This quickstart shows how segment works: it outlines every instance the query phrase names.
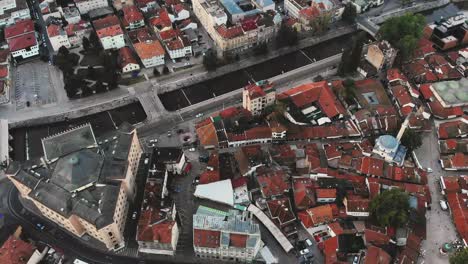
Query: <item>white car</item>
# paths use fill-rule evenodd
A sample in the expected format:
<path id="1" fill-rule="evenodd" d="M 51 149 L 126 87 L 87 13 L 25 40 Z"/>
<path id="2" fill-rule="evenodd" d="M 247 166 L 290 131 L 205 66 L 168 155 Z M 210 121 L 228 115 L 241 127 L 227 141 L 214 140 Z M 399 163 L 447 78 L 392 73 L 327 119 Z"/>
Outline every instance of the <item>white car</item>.
<path id="1" fill-rule="evenodd" d="M 158 141 L 158 139 L 152 139 L 148 142 L 153 143 L 157 143 Z"/>
<path id="2" fill-rule="evenodd" d="M 200 113 L 196 115 L 196 118 L 202 117 L 204 114 L 202 113 Z"/>
<path id="3" fill-rule="evenodd" d="M 197 150 L 195 148 L 191 148 L 187 151 L 191 152 L 195 152 Z"/>
<path id="4" fill-rule="evenodd" d="M 446 211 L 448 208 L 447 204 L 444 200 L 440 200 L 440 203 L 439 201 L 442 210 Z"/>
<path id="5" fill-rule="evenodd" d="M 302 255 L 308 254 L 310 252 L 309 249 L 306 248 L 306 249 L 301 250 L 300 253 Z"/>
<path id="6" fill-rule="evenodd" d="M 305 242 L 308 246 L 312 246 L 313 245 L 311 240 L 310 239 L 306 239 Z"/>
<path id="7" fill-rule="evenodd" d="M 432 168 L 427 168 L 427 172 L 432 173 L 433 172 Z"/>
<path id="8" fill-rule="evenodd" d="M 144 164 L 147 165 L 149 161 L 149 158 L 147 158 L 144 160 Z"/>
<path id="9" fill-rule="evenodd" d="M 137 216 L 137 212 L 135 210 L 132 215 L 132 219 L 135 220 Z"/>

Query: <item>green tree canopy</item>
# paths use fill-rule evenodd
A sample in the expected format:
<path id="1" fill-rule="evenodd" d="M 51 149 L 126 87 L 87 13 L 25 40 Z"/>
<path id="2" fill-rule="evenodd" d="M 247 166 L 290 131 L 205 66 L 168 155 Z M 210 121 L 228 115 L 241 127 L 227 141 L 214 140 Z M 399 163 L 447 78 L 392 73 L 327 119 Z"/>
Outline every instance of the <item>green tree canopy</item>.
<path id="1" fill-rule="evenodd" d="M 289 27 L 284 23 L 283 23 L 278 31 L 276 38 L 276 42 L 279 47 L 289 46 L 293 46 L 297 44 L 299 40 L 298 36 L 298 32 L 293 28 Z"/>
<path id="2" fill-rule="evenodd" d="M 208 71 L 214 70 L 217 68 L 218 64 L 218 59 L 216 54 L 215 51 L 211 50 L 206 51 L 206 52 L 203 58 L 203 64 Z"/>
<path id="3" fill-rule="evenodd" d="M 405 146 L 410 151 L 412 151 L 418 148 L 422 145 L 422 139 L 420 135 L 415 131 L 411 129 L 406 129 L 401 139 L 401 144 Z"/>
<path id="4" fill-rule="evenodd" d="M 351 24 L 354 23 L 357 15 L 357 11 L 355 6 L 350 2 L 348 2 L 345 6 L 345 8 L 342 15 L 342 20 L 346 22 Z"/>
<path id="5" fill-rule="evenodd" d="M 420 14 L 411 14 L 409 13 L 399 17 L 394 17 L 389 19 L 381 26 L 378 34 L 380 39 L 387 40 L 395 47 L 399 50 L 403 58 L 407 58 L 412 55 L 413 52 L 417 46 L 417 41 L 421 38 L 423 29 L 426 23 L 424 16 Z"/>
<path id="6" fill-rule="evenodd" d="M 342 76 L 353 73 L 356 71 L 361 59 L 362 50 L 363 48 L 364 42 L 366 38 L 364 33 L 361 33 L 353 38 L 353 43 L 351 48 L 348 48 L 343 52 L 340 64 L 338 70 L 338 74 Z"/>
<path id="7" fill-rule="evenodd" d="M 370 205 L 370 209 L 371 217 L 380 225 L 384 227 L 388 226 L 392 226 L 396 227 L 403 226 L 408 222 L 409 216 L 409 202 L 408 204 L 409 197 L 406 193 L 399 189 L 391 189 L 381 193 L 371 201 Z"/>
<path id="8" fill-rule="evenodd" d="M 457 252 L 450 256 L 449 263 L 452 264 L 464 264 L 468 263 L 468 248 L 466 248 L 461 251 L 462 252 Z"/>

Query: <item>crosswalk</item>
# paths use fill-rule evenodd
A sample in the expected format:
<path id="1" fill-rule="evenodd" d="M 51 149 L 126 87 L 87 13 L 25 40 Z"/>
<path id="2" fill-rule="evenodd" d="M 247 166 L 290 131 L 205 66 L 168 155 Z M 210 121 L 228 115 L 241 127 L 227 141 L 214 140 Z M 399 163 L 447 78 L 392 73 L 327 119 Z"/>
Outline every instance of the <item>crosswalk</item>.
<path id="1" fill-rule="evenodd" d="M 138 248 L 133 248 L 125 247 L 115 252 L 118 255 L 130 257 L 137 257 L 138 255 Z"/>

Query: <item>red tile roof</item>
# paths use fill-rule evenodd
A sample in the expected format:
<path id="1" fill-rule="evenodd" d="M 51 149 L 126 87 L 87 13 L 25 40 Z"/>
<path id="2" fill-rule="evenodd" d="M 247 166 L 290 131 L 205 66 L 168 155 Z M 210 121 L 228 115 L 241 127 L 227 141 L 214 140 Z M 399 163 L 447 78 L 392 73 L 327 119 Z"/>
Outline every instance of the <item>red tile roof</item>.
<path id="1" fill-rule="evenodd" d="M 465 202 L 467 198 L 466 194 L 454 193 L 447 193 L 447 200 L 449 204 L 455 226 L 460 236 L 468 242 L 468 208 Z"/>
<path id="2" fill-rule="evenodd" d="M 17 37 L 13 37 L 8 40 L 8 42 L 9 48 L 11 52 L 17 51 L 31 47 L 37 45 L 37 42 L 36 37 L 34 32 L 31 32 Z"/>
<path id="3" fill-rule="evenodd" d="M 164 48 L 162 46 L 158 40 L 155 40 L 151 41 L 147 41 L 133 44 L 135 50 L 138 55 L 142 60 L 144 59 L 148 59 L 159 56 L 164 56 L 165 52 Z"/>
<path id="4" fill-rule="evenodd" d="M 8 72 L 9 74 L 8 68 L 7 66 L 1 65 L 0 66 L 0 78 L 4 78 L 8 77 Z"/>
<path id="5" fill-rule="evenodd" d="M 0 63 L 5 63 L 8 59 L 10 55 L 10 50 L 8 49 L 4 49 L 0 50 Z"/>
<path id="6" fill-rule="evenodd" d="M 132 53 L 132 52 L 129 47 L 123 47 L 119 49 L 119 64 L 121 68 L 123 68 L 129 64 L 138 64 Z"/>
<path id="7" fill-rule="evenodd" d="M 285 191 L 289 190 L 290 186 L 287 176 L 282 170 L 268 170 L 261 174 L 257 175 L 257 180 L 259 184 L 262 195 L 266 198 L 273 196 L 280 195 L 284 193 Z"/>
<path id="8" fill-rule="evenodd" d="M 376 182 L 369 182 L 369 197 L 372 199 L 376 197 L 380 192 L 380 184 Z"/>
<path id="9" fill-rule="evenodd" d="M 149 23 L 153 26 L 159 29 L 161 29 L 172 26 L 172 23 L 170 19 L 169 14 L 165 8 L 163 8 L 159 10 L 158 15 L 149 19 Z"/>
<path id="10" fill-rule="evenodd" d="M 330 118 L 334 117 L 341 114 L 347 114 L 344 108 L 337 98 L 333 93 L 328 85 L 327 81 L 322 81 L 320 82 L 310 83 L 301 85 L 297 87 L 285 91 L 282 95 L 290 98 L 296 107 L 303 108 L 308 106 L 315 102 L 316 102 L 324 113 Z"/>
<path id="11" fill-rule="evenodd" d="M 201 184 L 205 184 L 215 182 L 220 180 L 220 174 L 218 170 L 212 170 L 214 171 L 208 170 L 207 170 L 200 175 L 200 178 L 199 183 Z"/>
<path id="12" fill-rule="evenodd" d="M 402 74 L 400 70 L 397 68 L 393 68 L 388 70 L 387 71 L 387 80 L 390 82 L 397 80 L 407 81 L 407 80 L 406 76 Z"/>
<path id="13" fill-rule="evenodd" d="M 328 204 L 324 205 L 323 205 L 316 207 L 314 207 L 298 213 L 298 216 L 306 228 L 307 228 L 332 221 L 335 217 L 333 213 L 332 206 Z"/>
<path id="14" fill-rule="evenodd" d="M 295 202 L 296 207 L 300 210 L 307 209 L 315 205 L 316 201 L 315 200 L 314 184 L 315 182 L 310 179 L 306 178 L 302 179 L 293 179 L 294 202 Z"/>
<path id="15" fill-rule="evenodd" d="M 240 36 L 244 34 L 242 27 L 239 25 L 233 26 L 228 28 L 223 24 L 216 28 L 216 30 L 219 34 L 222 37 L 228 39 L 232 39 L 236 37 Z"/>
<path id="16" fill-rule="evenodd" d="M 116 15 L 110 15 L 103 18 L 95 20 L 93 22 L 94 27 L 97 33 L 98 37 L 102 38 L 107 37 L 112 37 L 123 34 L 123 32 L 118 19 Z"/>
<path id="17" fill-rule="evenodd" d="M 324 241 L 324 247 L 325 263 L 328 264 L 332 264 L 336 263 L 337 259 L 338 243 L 338 236 L 335 236 Z"/>
<path id="18" fill-rule="evenodd" d="M 370 157 L 363 157 L 357 165 L 357 168 L 358 172 L 368 175 L 371 175 L 380 177 L 384 176 L 384 164 L 385 164 L 384 160 L 379 159 Z"/>
<path id="19" fill-rule="evenodd" d="M 35 250 L 35 247 L 29 243 L 25 242 L 18 238 L 13 235 L 11 235 L 8 239 L 3 245 L 0 249 L 0 263 L 11 264 L 23 264 L 27 263 L 29 259 L 32 255 Z"/>
<path id="20" fill-rule="evenodd" d="M 272 137 L 272 135 L 271 128 L 267 126 L 262 126 L 258 127 L 255 127 L 245 131 L 245 136 L 247 140 L 270 138 Z"/>
<path id="21" fill-rule="evenodd" d="M 244 20 L 240 22 L 243 30 L 245 32 L 257 29 L 257 24 L 256 19 L 248 18 L 249 19 L 244 19 Z"/>
<path id="22" fill-rule="evenodd" d="M 285 197 L 281 198 L 279 198 L 275 200 L 271 200 L 267 201 L 267 206 L 272 219 L 278 222 L 280 226 L 282 226 L 295 220 L 296 218 L 293 211 L 292 210 L 289 198 Z"/>
<path id="23" fill-rule="evenodd" d="M 311 7 L 305 8 L 299 11 L 299 16 L 302 17 L 307 20 L 311 20 L 317 18 L 319 15 L 320 17 L 320 11 L 317 7 L 313 6 L 309 6 Z"/>
<path id="24" fill-rule="evenodd" d="M 248 238 L 248 235 L 240 234 L 236 234 L 232 233 L 228 236 L 230 237 L 230 241 L 229 245 L 233 247 L 244 248 L 246 247 L 246 243 Z"/>
<path id="25" fill-rule="evenodd" d="M 338 236 L 344 233 L 344 231 L 342 227 L 339 222 L 332 222 L 334 223 L 329 223 L 328 226 L 333 232 L 337 236 Z"/>
<path id="26" fill-rule="evenodd" d="M 4 33 L 5 39 L 9 39 L 18 36 L 30 33 L 34 33 L 34 24 L 32 20 L 28 19 L 24 20 L 22 20 L 18 21 L 14 24 L 5 28 Z"/>
<path id="27" fill-rule="evenodd" d="M 131 23 L 135 23 L 143 20 L 144 19 L 143 15 L 137 7 L 133 5 L 129 6 L 124 6 L 122 9 L 124 15 L 123 16 L 123 22 L 124 26 L 128 26 Z"/>
<path id="28" fill-rule="evenodd" d="M 317 199 L 323 198 L 321 199 L 330 198 L 336 198 L 336 193 L 337 193 L 336 189 L 316 189 L 316 193 Z"/>
<path id="29" fill-rule="evenodd" d="M 146 241 L 150 242 L 152 241 L 156 241 L 163 244 L 172 244 L 172 230 L 177 223 L 174 221 L 164 221 L 164 222 L 151 225 L 151 224 L 144 227 L 139 228 L 137 236 L 138 241 Z"/>
<path id="30" fill-rule="evenodd" d="M 374 246 L 369 246 L 366 253 L 365 258 L 364 264 L 390 264 L 391 262 L 391 256 L 386 252 L 382 249 Z"/>
<path id="31" fill-rule="evenodd" d="M 392 90 L 392 92 L 396 99 L 400 107 L 408 106 L 411 104 L 415 105 L 414 104 L 412 101 L 412 99 L 408 91 L 405 86 L 399 85 L 391 88 Z"/>
<path id="32" fill-rule="evenodd" d="M 373 230 L 367 229 L 366 229 L 364 233 L 364 237 L 366 244 L 367 245 L 371 244 L 377 246 L 381 246 L 389 244 L 390 239 L 387 235 Z"/>
<path id="33" fill-rule="evenodd" d="M 443 183 L 445 186 L 445 187 L 444 191 L 448 193 L 451 192 L 458 192 L 460 191 L 460 187 L 458 181 L 458 177 L 452 176 L 453 177 L 446 176 L 444 177 L 443 178 Z"/>
<path id="34" fill-rule="evenodd" d="M 207 119 L 206 119 L 202 122 L 198 123 L 196 129 L 198 137 L 199 137 L 200 145 L 205 146 L 218 146 L 218 140 L 215 127 L 211 120 L 209 118 Z"/>
<path id="35" fill-rule="evenodd" d="M 47 32 L 49 37 L 54 37 L 60 35 L 60 33 L 61 27 L 58 25 L 54 24 L 50 24 L 47 28 Z"/>
<path id="36" fill-rule="evenodd" d="M 370 200 L 366 198 L 354 197 L 347 197 L 347 202 L 346 207 L 348 212 L 368 212 L 369 210 L 369 208 Z"/>
<path id="37" fill-rule="evenodd" d="M 167 30 L 159 32 L 160 39 L 163 41 L 168 41 L 176 39 L 180 36 L 181 36 L 181 31 L 178 29 L 170 29 L 168 30 Z"/>
<path id="38" fill-rule="evenodd" d="M 440 139 L 446 139 L 451 138 L 462 137 L 468 134 L 468 124 L 460 120 L 456 120 L 458 121 L 452 121 L 439 124 L 438 132 L 439 138 Z"/>
<path id="39" fill-rule="evenodd" d="M 194 237 L 193 242 L 196 247 L 217 248 L 220 246 L 220 240 L 221 232 L 219 231 L 206 230 L 198 229 L 193 229 Z"/>

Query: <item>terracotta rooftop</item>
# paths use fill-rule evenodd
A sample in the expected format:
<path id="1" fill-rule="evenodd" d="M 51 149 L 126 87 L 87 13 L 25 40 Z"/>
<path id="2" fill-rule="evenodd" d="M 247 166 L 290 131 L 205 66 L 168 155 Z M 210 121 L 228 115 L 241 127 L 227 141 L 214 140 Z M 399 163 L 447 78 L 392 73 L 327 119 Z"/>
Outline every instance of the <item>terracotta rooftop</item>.
<path id="1" fill-rule="evenodd" d="M 148 59 L 159 56 L 164 56 L 165 52 L 164 49 L 158 40 L 154 40 L 152 41 L 148 41 L 144 42 L 136 43 L 133 45 L 136 52 L 141 59 Z"/>
<path id="2" fill-rule="evenodd" d="M 333 93 L 328 85 L 327 80 L 319 82 L 304 84 L 286 91 L 281 95 L 284 97 L 288 97 L 291 99 L 295 106 L 301 109 L 309 106 L 313 103 L 317 103 L 323 112 L 330 118 L 334 117 L 341 114 L 347 114 L 344 108 Z"/>
<path id="3" fill-rule="evenodd" d="M 220 246 L 220 242 L 221 232 L 219 231 L 209 230 L 193 229 L 193 242 L 194 246 L 199 247 L 213 248 L 217 248 Z"/>
<path id="4" fill-rule="evenodd" d="M 268 170 L 261 174 L 257 175 L 257 180 L 259 184 L 262 195 L 266 198 L 273 196 L 280 195 L 282 194 L 290 188 L 290 185 L 288 181 L 287 176 L 282 170 Z"/>
<path id="5" fill-rule="evenodd" d="M 144 19 L 143 15 L 137 7 L 133 5 L 129 6 L 127 5 L 122 8 L 123 14 L 123 22 L 124 26 L 128 26 L 129 24 L 141 21 Z"/>
<path id="6" fill-rule="evenodd" d="M 28 48 L 32 46 L 37 45 L 37 42 L 36 37 L 34 32 L 29 33 L 10 38 L 8 41 L 9 50 L 12 52 Z"/>
<path id="7" fill-rule="evenodd" d="M 382 249 L 374 246 L 369 246 L 366 253 L 365 258 L 364 264 L 390 264 L 391 262 L 391 256 L 386 252 Z"/>
<path id="8" fill-rule="evenodd" d="M 386 245 L 390 242 L 390 238 L 385 234 L 369 229 L 366 229 L 364 233 L 364 237 L 366 244 L 367 245 L 371 244 L 377 246 L 381 246 Z"/>
<path id="9" fill-rule="evenodd" d="M 336 193 L 337 193 L 336 189 L 316 189 L 316 193 L 317 199 L 323 198 L 321 199 L 330 198 L 336 198 Z"/>
<path id="10" fill-rule="evenodd" d="M 100 38 L 107 37 L 112 37 L 123 34 L 122 28 L 120 26 L 119 19 L 114 15 L 109 15 L 109 16 L 99 19 L 93 21 L 93 24 L 95 29 L 97 33 Z"/>
<path id="11" fill-rule="evenodd" d="M 5 39 L 9 40 L 8 39 L 22 35 L 35 32 L 34 31 L 34 24 L 32 20 L 30 19 L 24 19 L 26 20 L 21 20 L 10 26 L 6 27 L 4 31 Z"/>
<path id="12" fill-rule="evenodd" d="M 328 204 L 307 209 L 306 211 L 302 211 L 298 213 L 298 216 L 306 228 L 307 228 L 328 222 L 332 221 L 334 218 L 332 208 L 333 207 Z"/>
<path id="13" fill-rule="evenodd" d="M 129 64 L 138 64 L 132 53 L 132 52 L 129 47 L 123 47 L 119 49 L 119 64 L 121 68 L 122 68 Z"/>
<path id="14" fill-rule="evenodd" d="M 0 249 L 0 263 L 11 264 L 26 264 L 32 255 L 36 248 L 29 243 L 25 242 L 18 238 L 13 235 L 11 235 L 8 239 L 3 245 Z"/>
<path id="15" fill-rule="evenodd" d="M 278 222 L 279 226 L 282 226 L 291 222 L 295 220 L 296 218 L 293 211 L 288 197 L 284 197 L 273 200 L 271 200 L 267 201 L 267 205 L 270 215 L 272 219 Z"/>
<path id="16" fill-rule="evenodd" d="M 232 39 L 236 37 L 240 36 L 244 34 L 242 27 L 240 25 L 234 26 L 228 28 L 223 24 L 217 27 L 216 26 L 216 31 L 218 32 L 221 37 L 228 39 Z"/>
<path id="17" fill-rule="evenodd" d="M 9 73 L 8 68 L 8 67 L 4 65 L 0 65 L 0 78 L 7 78 Z"/>

